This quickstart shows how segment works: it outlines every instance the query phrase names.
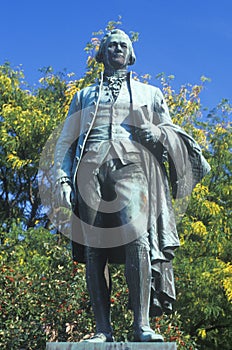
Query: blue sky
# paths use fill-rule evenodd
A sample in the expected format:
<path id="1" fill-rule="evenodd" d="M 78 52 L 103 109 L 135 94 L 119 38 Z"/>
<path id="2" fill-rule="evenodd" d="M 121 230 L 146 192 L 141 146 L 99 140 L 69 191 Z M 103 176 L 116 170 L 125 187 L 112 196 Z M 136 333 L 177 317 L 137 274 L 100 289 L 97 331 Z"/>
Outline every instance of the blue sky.
<path id="1" fill-rule="evenodd" d="M 161 86 L 155 77 L 158 73 L 164 72 L 168 75 L 175 74 L 174 89 L 186 83 L 199 83 L 200 77 L 204 75 L 212 79 L 207 85 L 202 95 L 202 105 L 212 108 L 223 98 L 232 99 L 232 0 L 140 0 L 95 1 L 89 0 L 84 1 L 74 0 L 61 1 L 47 0 L 34 1 L 24 0 L 1 1 L 0 42 L 0 64 L 9 61 L 14 67 L 22 64 L 26 79 L 31 85 L 35 84 L 41 76 L 37 69 L 47 66 L 52 66 L 55 72 L 60 71 L 66 68 L 68 72 L 74 72 L 77 78 L 81 77 L 85 69 L 86 54 L 83 49 L 91 37 L 94 30 L 105 29 L 108 20 L 117 20 L 118 14 L 122 16 L 122 27 L 126 32 L 137 31 L 140 35 L 139 42 L 134 44 L 137 60 L 132 69 L 139 74 L 149 73 L 152 77 L 151 84 Z"/>

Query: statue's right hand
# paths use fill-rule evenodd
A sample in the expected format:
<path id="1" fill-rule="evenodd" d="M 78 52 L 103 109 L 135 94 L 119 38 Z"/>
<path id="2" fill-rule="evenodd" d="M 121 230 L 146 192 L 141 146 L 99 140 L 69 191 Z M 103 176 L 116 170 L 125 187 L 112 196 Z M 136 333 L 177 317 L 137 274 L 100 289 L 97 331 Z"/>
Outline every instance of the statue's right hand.
<path id="1" fill-rule="evenodd" d="M 70 182 L 59 182 L 57 183 L 56 183 L 54 191 L 54 205 L 56 208 L 63 207 L 70 209 L 72 208 L 73 191 L 72 186 Z"/>

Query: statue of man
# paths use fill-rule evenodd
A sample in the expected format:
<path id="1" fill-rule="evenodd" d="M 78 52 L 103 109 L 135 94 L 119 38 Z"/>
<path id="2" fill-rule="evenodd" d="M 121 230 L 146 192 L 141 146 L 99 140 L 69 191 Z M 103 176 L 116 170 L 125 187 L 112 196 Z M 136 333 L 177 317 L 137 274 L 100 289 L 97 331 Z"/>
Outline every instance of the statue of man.
<path id="1" fill-rule="evenodd" d="M 73 259 L 86 264 L 86 280 L 96 323 L 96 333 L 88 342 L 112 342 L 114 338 L 110 315 L 110 291 L 111 287 L 110 272 L 107 280 L 105 272 L 108 263 L 124 263 L 126 280 L 128 285 L 130 305 L 134 316 L 134 340 L 142 342 L 163 342 L 163 336 L 150 328 L 149 315 L 157 316 L 171 311 L 175 295 L 172 261 L 175 250 L 179 245 L 165 162 L 169 162 L 172 193 L 176 199 L 191 193 L 193 188 L 210 169 L 195 141 L 181 129 L 172 123 L 166 103 L 160 89 L 134 80 L 128 72 L 128 66 L 136 62 L 131 40 L 123 31 L 116 29 L 103 36 L 96 60 L 104 64 L 104 71 L 99 81 L 95 84 L 77 92 L 74 97 L 62 131 L 56 146 L 55 159 L 55 174 L 56 182 L 55 189 L 57 205 L 71 208 L 78 219 L 72 224 Z"/>

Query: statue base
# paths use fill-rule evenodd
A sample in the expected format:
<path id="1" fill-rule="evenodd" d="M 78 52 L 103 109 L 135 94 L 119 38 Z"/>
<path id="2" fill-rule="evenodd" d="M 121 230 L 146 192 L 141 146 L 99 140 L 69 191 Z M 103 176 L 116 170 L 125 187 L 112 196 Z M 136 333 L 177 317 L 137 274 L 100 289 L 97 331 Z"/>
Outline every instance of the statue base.
<path id="1" fill-rule="evenodd" d="M 46 350 L 177 350 L 176 343 L 172 342 L 152 342 L 148 343 L 136 342 L 124 342 L 103 343 L 97 344 L 98 343 L 76 342 L 78 343 L 70 342 L 51 342 L 46 344 Z"/>

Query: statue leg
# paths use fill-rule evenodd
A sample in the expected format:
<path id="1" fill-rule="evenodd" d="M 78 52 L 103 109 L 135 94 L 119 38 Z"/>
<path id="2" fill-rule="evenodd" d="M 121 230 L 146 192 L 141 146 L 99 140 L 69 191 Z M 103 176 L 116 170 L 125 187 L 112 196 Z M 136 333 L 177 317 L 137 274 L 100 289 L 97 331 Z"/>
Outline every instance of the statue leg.
<path id="1" fill-rule="evenodd" d="M 91 304 L 93 310 L 96 323 L 96 332 L 95 336 L 86 341 L 95 342 L 108 342 L 113 341 L 112 332 L 111 322 L 110 317 L 110 297 L 111 281 L 107 282 L 106 278 L 105 271 L 107 260 L 106 254 L 103 249 L 94 248 L 86 247 L 87 254 L 86 255 L 86 276 L 87 286 L 90 298 Z"/>
<path id="2" fill-rule="evenodd" d="M 135 340 L 145 342 L 158 342 L 163 341 L 163 337 L 159 334 L 155 333 L 150 327 L 149 318 L 150 298 L 151 290 L 151 266 L 149 250 L 149 246 L 147 237 L 143 237 L 138 239 L 131 243 L 126 246 L 126 260 L 125 273 L 130 295 L 130 299 L 132 308 L 134 315 L 134 320 Z"/>

